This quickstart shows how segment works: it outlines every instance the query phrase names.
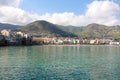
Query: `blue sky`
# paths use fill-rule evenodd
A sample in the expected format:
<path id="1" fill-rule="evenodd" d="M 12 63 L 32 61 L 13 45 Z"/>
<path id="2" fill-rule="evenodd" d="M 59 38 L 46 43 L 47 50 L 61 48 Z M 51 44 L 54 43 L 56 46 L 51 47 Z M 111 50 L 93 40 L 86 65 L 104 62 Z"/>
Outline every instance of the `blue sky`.
<path id="1" fill-rule="evenodd" d="M 94 0 L 75 0 L 77 1 L 73 0 L 38 0 L 40 1 L 36 0 L 30 0 L 32 1 L 28 0 L 23 0 L 20 6 L 22 9 L 33 12 L 36 12 L 40 14 L 51 13 L 57 13 L 70 12 L 74 12 L 76 14 L 80 14 L 84 13 L 87 7 L 85 6 Z"/>
<path id="2" fill-rule="evenodd" d="M 107 25 L 120 25 L 120 0 L 1 0 L 0 3 L 0 22 L 13 24 L 24 25 L 37 20 L 45 20 L 55 24 L 64 25 L 82 26 L 87 25 L 93 23 L 95 23 Z"/>
<path id="3" fill-rule="evenodd" d="M 20 9 L 21 8 L 28 11 L 32 12 L 36 12 L 40 14 L 51 13 L 57 13 L 70 12 L 74 12 L 76 14 L 81 14 L 85 13 L 86 9 L 87 9 L 87 5 L 94 1 L 95 0 L 75 0 L 77 1 L 73 0 L 30 0 L 32 1 L 28 0 L 23 0 L 20 5 Z M 120 0 L 110 0 L 118 4 L 120 4 Z M 97 0 L 100 1 L 106 1 L 104 0 Z"/>

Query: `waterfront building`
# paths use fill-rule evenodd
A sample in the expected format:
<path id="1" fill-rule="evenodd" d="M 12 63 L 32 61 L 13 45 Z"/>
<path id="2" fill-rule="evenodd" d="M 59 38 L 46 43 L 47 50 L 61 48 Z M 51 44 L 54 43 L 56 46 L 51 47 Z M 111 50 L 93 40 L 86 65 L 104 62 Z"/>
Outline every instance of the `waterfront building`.
<path id="1" fill-rule="evenodd" d="M 1 31 L 1 34 L 4 36 L 9 37 L 10 35 L 10 30 L 7 30 L 5 29 Z"/>
<path id="2" fill-rule="evenodd" d="M 23 37 L 24 35 L 24 33 L 19 31 L 20 32 L 16 32 L 16 35 L 19 37 Z"/>
<path id="3" fill-rule="evenodd" d="M 96 40 L 90 40 L 90 44 L 95 44 Z"/>
<path id="4" fill-rule="evenodd" d="M 120 42 L 111 42 L 108 44 L 113 45 L 120 45 Z"/>

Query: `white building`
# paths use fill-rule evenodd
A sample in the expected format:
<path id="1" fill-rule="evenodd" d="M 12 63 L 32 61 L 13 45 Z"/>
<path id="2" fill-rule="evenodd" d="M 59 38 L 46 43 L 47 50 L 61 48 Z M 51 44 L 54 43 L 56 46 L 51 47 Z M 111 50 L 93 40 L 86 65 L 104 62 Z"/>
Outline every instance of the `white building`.
<path id="1" fill-rule="evenodd" d="M 120 42 L 111 42 L 108 44 L 113 45 L 119 45 L 120 43 Z"/>
<path id="2" fill-rule="evenodd" d="M 4 36 L 9 37 L 10 35 L 10 30 L 7 30 L 5 29 L 1 31 L 1 34 Z"/>
<path id="3" fill-rule="evenodd" d="M 96 40 L 90 40 L 90 44 L 95 44 Z"/>
<path id="4" fill-rule="evenodd" d="M 19 31 L 20 32 L 17 32 L 15 33 L 21 37 L 25 36 L 24 35 L 24 33 L 23 33 Z"/>
<path id="5" fill-rule="evenodd" d="M 28 34 L 24 34 L 24 37 L 27 38 L 28 38 Z"/>

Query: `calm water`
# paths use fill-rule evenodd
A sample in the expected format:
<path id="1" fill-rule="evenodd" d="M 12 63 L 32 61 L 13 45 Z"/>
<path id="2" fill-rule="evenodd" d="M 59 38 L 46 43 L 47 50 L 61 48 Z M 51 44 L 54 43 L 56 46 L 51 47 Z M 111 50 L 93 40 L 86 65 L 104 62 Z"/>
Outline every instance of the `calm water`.
<path id="1" fill-rule="evenodd" d="M 0 80 L 120 80 L 120 46 L 31 46 L 29 47 L 0 47 Z"/>

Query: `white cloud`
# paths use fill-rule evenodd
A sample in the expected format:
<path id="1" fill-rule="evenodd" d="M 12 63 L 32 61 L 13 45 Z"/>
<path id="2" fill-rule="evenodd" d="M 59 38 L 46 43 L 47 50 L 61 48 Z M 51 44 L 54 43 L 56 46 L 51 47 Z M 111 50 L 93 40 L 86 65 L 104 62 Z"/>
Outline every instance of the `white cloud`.
<path id="1" fill-rule="evenodd" d="M 86 16 L 88 16 L 94 18 L 102 18 L 112 16 L 118 13 L 120 13 L 120 6 L 117 4 L 111 1 L 95 1 L 93 2 L 87 6 L 88 8 L 87 13 L 86 11 Z"/>
<path id="2" fill-rule="evenodd" d="M 91 4 L 87 5 L 87 9 L 85 14 L 81 15 L 76 15 L 73 13 L 66 13 L 68 12 L 64 13 L 57 13 L 50 15 L 49 16 L 50 19 L 46 19 L 54 23 L 62 24 L 67 25 L 72 25 L 79 26 L 86 25 L 92 23 L 96 23 L 108 25 L 116 25 L 120 24 L 120 20 L 118 20 L 116 14 L 120 14 L 120 6 L 116 3 L 115 3 L 112 1 L 107 0 L 105 1 L 93 1 Z"/>
<path id="3" fill-rule="evenodd" d="M 96 0 L 91 3 L 87 5 L 87 9 L 85 13 L 81 15 L 76 15 L 72 12 L 56 13 L 51 14 L 47 13 L 43 15 L 39 15 L 34 13 L 31 13 L 21 9 L 18 7 L 20 3 L 20 0 L 5 0 L 7 1 L 2 0 L 0 3 L 1 6 L 1 3 L 6 2 L 4 6 L 3 4 L 0 8 L 0 18 L 1 16 L 0 22 L 5 22 L 15 24 L 24 24 L 37 20 L 46 20 L 55 24 L 66 25 L 72 25 L 79 26 L 86 25 L 92 23 L 96 23 L 108 25 L 115 25 L 120 24 L 120 20 L 118 19 L 117 18 L 116 14 L 120 14 L 120 6 L 116 3 L 115 3 L 112 1 L 107 0 L 105 1 L 96 1 Z M 11 2 L 11 4 L 6 4 L 11 1 L 12 1 L 17 4 L 15 5 L 14 6 Z"/>
<path id="4" fill-rule="evenodd" d="M 18 7 L 20 3 L 21 0 L 0 0 L 0 6 L 9 6 Z"/>
<path id="5" fill-rule="evenodd" d="M 5 22 L 15 24 L 24 24 L 30 22 L 31 22 L 40 18 L 40 16 L 36 14 L 27 12 L 21 9 L 12 7 L 5 6 L 1 6 L 3 7 L 0 7 L 0 18 L 1 16 L 0 22 Z"/>
<path id="6" fill-rule="evenodd" d="M 50 14 L 46 16 L 48 17 L 44 19 L 47 20 L 55 24 L 67 25 L 71 25 L 78 26 L 86 25 L 86 22 L 90 21 L 87 19 L 88 18 L 83 15 L 75 15 L 74 13 L 70 13 L 64 12 L 66 13 L 55 13 L 50 15 Z M 44 16 L 46 17 L 45 14 Z"/>
<path id="7" fill-rule="evenodd" d="M 120 14 L 120 6 L 116 3 L 115 3 L 112 1 L 107 0 L 105 1 L 95 1 L 90 4 L 87 6 L 88 8 L 87 12 L 85 13 L 85 17 L 89 17 L 87 18 L 91 19 L 91 22 L 96 22 L 101 24 L 110 25 L 115 25 L 120 23 L 120 22 L 117 18 L 116 15 L 119 14 Z"/>

